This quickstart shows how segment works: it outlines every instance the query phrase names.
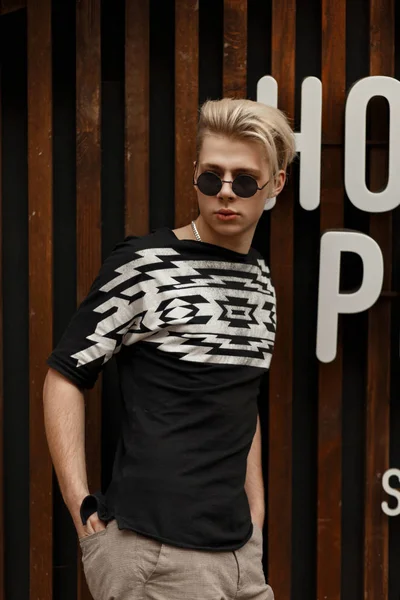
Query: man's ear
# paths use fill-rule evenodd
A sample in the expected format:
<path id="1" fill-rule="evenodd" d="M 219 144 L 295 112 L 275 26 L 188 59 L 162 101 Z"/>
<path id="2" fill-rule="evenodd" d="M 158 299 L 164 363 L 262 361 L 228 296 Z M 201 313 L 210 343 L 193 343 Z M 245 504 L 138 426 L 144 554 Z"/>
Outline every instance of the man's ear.
<path id="1" fill-rule="evenodd" d="M 273 191 L 273 195 L 265 200 L 264 210 L 271 210 L 275 206 L 276 202 L 276 198 L 281 192 L 286 182 L 286 173 L 283 169 L 275 176 L 276 185 Z"/>
<path id="2" fill-rule="evenodd" d="M 284 170 L 280 170 L 277 174 L 275 179 L 276 183 L 276 186 L 274 190 L 274 196 L 275 196 L 279 195 L 282 191 L 285 185 L 286 181 L 286 173 Z"/>

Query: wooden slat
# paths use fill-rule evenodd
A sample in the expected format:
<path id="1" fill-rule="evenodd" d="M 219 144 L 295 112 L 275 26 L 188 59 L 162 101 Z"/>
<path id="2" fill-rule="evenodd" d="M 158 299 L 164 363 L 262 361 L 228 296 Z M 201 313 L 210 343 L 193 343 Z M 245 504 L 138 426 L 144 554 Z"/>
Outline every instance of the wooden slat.
<path id="1" fill-rule="evenodd" d="M 3 348 L 3 271 L 2 266 L 3 262 L 2 253 L 3 244 L 2 209 L 2 115 L 2 73 L 0 68 L 0 598 L 5 598 L 5 571 L 4 567 L 5 553 L 5 539 L 4 535 L 5 511 L 4 482 L 4 401 L 4 395 L 3 362 L 4 355 Z"/>
<path id="2" fill-rule="evenodd" d="M 282 600 L 290 600 L 291 596 L 292 524 L 292 408 L 293 386 L 293 216 L 294 193 L 293 188 L 290 183 L 279 197 L 276 205 L 271 213 L 270 254 L 271 272 L 277 294 L 277 336 L 271 368 L 269 390 L 269 424 L 268 537 L 268 578 L 276 597 Z M 296 26 L 296 0 L 272 0 L 272 24 L 271 73 L 278 83 L 278 106 L 293 120 L 295 109 L 295 60 Z"/>
<path id="3" fill-rule="evenodd" d="M 366 437 L 366 468 L 364 550 L 364 598 L 370 600 L 378 598 L 388 598 L 389 543 L 388 518 L 381 509 L 381 503 L 384 499 L 382 489 L 382 475 L 389 467 L 390 406 L 391 334 L 391 302 L 385 298 L 381 298 L 370 310 L 368 316 L 368 365 L 367 388 Z M 381 75 L 394 76 L 394 50 L 395 46 L 394 27 L 395 18 L 394 9 L 394 0 L 370 0 L 370 75 Z M 383 253 L 385 270 L 383 290 L 391 290 L 392 254 L 392 213 L 370 215 L 370 234 L 379 245 Z M 386 184 L 388 150 L 384 148 L 370 148 L 370 183 L 372 191 L 380 191 Z M 372 110 L 371 134 L 373 139 L 382 137 L 382 131 L 386 130 L 381 103 Z"/>
<path id="4" fill-rule="evenodd" d="M 126 2 L 125 49 L 125 231 L 126 235 L 144 235 L 148 233 L 149 223 L 149 0 L 143 0 L 139 2 Z"/>
<path id="5" fill-rule="evenodd" d="M 42 392 L 44 379 L 47 371 L 46 360 L 52 349 L 52 277 L 53 273 L 52 262 L 52 72 L 51 49 L 51 0 L 30 2 L 28 6 L 27 24 L 28 84 L 28 192 L 29 214 L 29 357 L 30 439 L 30 599 L 48 600 L 52 599 L 52 465 L 44 429 Z"/>
<path id="6" fill-rule="evenodd" d="M 175 7 L 175 146 L 175 227 L 182 227 L 198 216 L 196 196 L 192 183 L 193 161 L 196 157 L 196 134 L 198 114 L 198 41 L 198 0 L 175 0 Z"/>
<path id="7" fill-rule="evenodd" d="M 102 262 L 101 249 L 101 148 L 100 144 L 101 74 L 100 11 L 100 0 L 80 0 L 76 6 L 76 78 L 77 154 L 76 171 L 77 193 L 77 299 L 78 305 L 87 294 L 91 284 L 97 274 Z M 89 491 L 96 491 L 101 485 L 101 375 L 96 386 L 86 394 L 86 457 Z M 81 555 L 78 543 L 78 600 L 91 600 L 82 569 Z"/>
<path id="8" fill-rule="evenodd" d="M 328 600 L 339 600 L 341 596 L 341 515 L 342 471 L 341 467 L 342 453 L 342 359 L 343 352 L 341 330 L 339 325 L 338 347 L 336 359 L 330 363 L 319 365 L 318 461 L 317 558 L 317 598 Z M 346 80 L 345 57 L 346 35 L 346 0 L 339 0 L 333 4 L 330 0 L 322 0 L 322 76 L 323 98 L 322 132 L 323 142 L 337 145 L 322 149 L 322 180 L 320 222 L 321 233 L 330 228 L 343 228 L 344 177 L 342 165 L 343 161 L 343 130 Z"/>
<path id="9" fill-rule="evenodd" d="M 27 0 L 0 0 L 0 15 L 6 14 L 23 8 L 26 8 L 27 4 Z"/>
<path id="10" fill-rule="evenodd" d="M 247 95 L 246 85 L 247 77 L 247 0 L 224 0 L 224 44 L 223 67 L 223 91 L 225 96 L 240 98 L 245 98 Z"/>

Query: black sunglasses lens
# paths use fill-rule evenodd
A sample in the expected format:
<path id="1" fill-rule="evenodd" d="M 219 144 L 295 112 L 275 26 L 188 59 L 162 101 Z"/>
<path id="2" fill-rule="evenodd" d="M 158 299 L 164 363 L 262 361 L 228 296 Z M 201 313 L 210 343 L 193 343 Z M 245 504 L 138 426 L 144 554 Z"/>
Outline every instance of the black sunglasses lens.
<path id="1" fill-rule="evenodd" d="M 222 184 L 220 178 L 215 174 L 211 172 L 204 172 L 197 178 L 197 185 L 200 192 L 206 195 L 213 196 L 217 194 L 221 190 Z"/>
<path id="2" fill-rule="evenodd" d="M 246 175 L 240 175 L 236 177 L 232 185 L 232 188 L 235 194 L 238 196 L 247 198 L 252 196 L 256 193 L 258 188 L 256 180 L 250 176 Z"/>

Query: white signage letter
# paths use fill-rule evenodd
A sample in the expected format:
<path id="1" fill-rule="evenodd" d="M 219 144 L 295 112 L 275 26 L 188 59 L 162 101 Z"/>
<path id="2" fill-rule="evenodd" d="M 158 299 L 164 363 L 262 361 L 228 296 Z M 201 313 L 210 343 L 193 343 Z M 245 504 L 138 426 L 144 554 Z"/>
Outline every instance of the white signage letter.
<path id="1" fill-rule="evenodd" d="M 359 313 L 371 307 L 379 297 L 383 282 L 383 257 L 379 245 L 370 237 L 360 232 L 347 230 L 339 230 L 325 232 L 321 238 L 318 304 L 317 337 L 316 356 L 322 362 L 332 362 L 336 356 L 337 346 L 338 315 L 342 313 Z M 352 293 L 340 293 L 340 280 L 341 258 L 342 252 L 352 252 L 357 254 L 361 257 L 363 264 L 363 278 L 360 288 Z"/>
<path id="2" fill-rule="evenodd" d="M 320 200 L 321 145 L 322 97 L 322 83 L 317 77 L 306 77 L 302 84 L 301 107 L 301 132 L 295 134 L 296 150 L 301 153 L 300 168 L 300 205 L 307 210 L 314 210 L 319 206 Z M 278 88 L 276 80 L 271 76 L 264 76 L 259 81 L 257 87 L 257 101 L 274 107 L 278 107 Z M 266 208 L 273 207 L 266 204 Z"/>
<path id="3" fill-rule="evenodd" d="M 396 498 L 397 500 L 397 506 L 394 508 L 390 508 L 387 502 L 385 501 L 380 504 L 384 513 L 389 516 L 396 516 L 400 515 L 400 491 L 390 485 L 390 477 L 397 477 L 400 483 L 400 470 L 392 468 L 386 471 L 383 476 L 382 485 L 383 488 L 386 493 Z"/>
<path id="4" fill-rule="evenodd" d="M 399 155 L 400 139 L 400 82 L 395 78 L 384 76 L 371 76 L 359 80 L 351 89 L 347 98 L 345 114 L 345 188 L 350 201 L 361 210 L 372 213 L 379 213 L 394 210 L 400 203 L 399 195 L 400 181 Z M 368 103 L 375 96 L 384 96 L 389 103 L 390 115 L 389 144 L 389 173 L 387 187 L 380 192 L 371 192 L 367 187 L 365 181 L 366 135 L 366 115 Z"/>

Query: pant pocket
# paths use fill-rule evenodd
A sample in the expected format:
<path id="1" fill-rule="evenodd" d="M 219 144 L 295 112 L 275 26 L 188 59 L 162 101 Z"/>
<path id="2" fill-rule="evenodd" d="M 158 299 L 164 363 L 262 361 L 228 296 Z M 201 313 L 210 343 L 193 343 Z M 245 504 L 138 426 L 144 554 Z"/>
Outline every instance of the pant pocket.
<path id="1" fill-rule="evenodd" d="M 106 535 L 108 526 L 106 528 L 97 532 L 95 532 L 89 535 L 84 536 L 79 538 L 79 542 L 81 546 L 82 550 L 88 542 L 93 540 L 104 535 Z"/>
<path id="2" fill-rule="evenodd" d="M 140 562 L 140 569 L 144 584 L 146 584 L 156 573 L 159 568 L 167 545 L 153 538 L 148 537 L 138 533 L 137 544 L 137 552 Z"/>
<path id="3" fill-rule="evenodd" d="M 87 584 L 90 592 L 94 600 L 103 600 L 102 590 L 104 589 L 104 577 L 106 570 L 104 563 L 104 557 L 107 552 L 106 542 L 108 533 L 108 527 L 101 531 L 79 539 L 82 553 L 82 564 Z"/>
<path id="4" fill-rule="evenodd" d="M 252 537 L 253 537 L 262 542 L 263 538 L 263 532 L 259 525 L 254 522 L 253 523 L 253 532 Z"/>

